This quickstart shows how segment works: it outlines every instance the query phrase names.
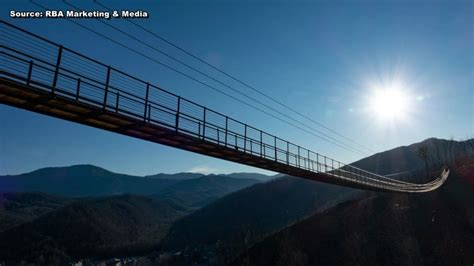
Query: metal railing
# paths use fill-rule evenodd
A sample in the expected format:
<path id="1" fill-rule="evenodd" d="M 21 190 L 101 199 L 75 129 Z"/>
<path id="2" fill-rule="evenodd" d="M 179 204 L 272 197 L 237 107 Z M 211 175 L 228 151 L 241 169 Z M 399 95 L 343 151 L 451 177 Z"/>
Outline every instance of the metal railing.
<path id="1" fill-rule="evenodd" d="M 315 173 L 323 173 L 334 178 L 349 181 L 371 187 L 398 191 L 431 189 L 433 184 L 415 184 L 385 177 L 338 161 L 297 145 L 184 98 L 84 55 L 3 21 L 0 21 L 0 76 L 22 82 L 37 89 L 45 90 L 53 95 L 57 95 L 98 107 L 106 111 L 135 118 L 151 124 L 160 126 L 186 135 L 262 158 Z"/>

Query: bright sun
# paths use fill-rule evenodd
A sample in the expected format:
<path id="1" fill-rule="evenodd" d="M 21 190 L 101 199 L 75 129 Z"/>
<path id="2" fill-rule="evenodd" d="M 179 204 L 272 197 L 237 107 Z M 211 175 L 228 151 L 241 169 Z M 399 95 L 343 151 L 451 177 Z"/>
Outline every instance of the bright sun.
<path id="1" fill-rule="evenodd" d="M 391 87 L 387 88 L 377 89 L 373 91 L 373 95 L 371 96 L 369 105 L 372 112 L 381 120 L 398 120 L 403 119 L 406 117 L 409 107 L 409 98 L 407 94 L 401 89 L 397 87 Z"/>

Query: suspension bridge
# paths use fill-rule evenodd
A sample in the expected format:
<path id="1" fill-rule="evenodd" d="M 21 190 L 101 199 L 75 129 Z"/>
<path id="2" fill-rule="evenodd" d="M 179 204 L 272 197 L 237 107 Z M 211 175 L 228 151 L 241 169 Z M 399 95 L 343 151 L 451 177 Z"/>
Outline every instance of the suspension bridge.
<path id="1" fill-rule="evenodd" d="M 62 119 L 173 147 L 230 161 L 312 180 L 344 186 L 371 190 L 415 193 L 435 190 L 443 184 L 449 175 L 449 169 L 445 168 L 429 183 L 413 183 L 374 173 L 346 164 L 295 144 L 182 97 L 82 54 L 4 21 L 0 21 L 0 103 Z"/>

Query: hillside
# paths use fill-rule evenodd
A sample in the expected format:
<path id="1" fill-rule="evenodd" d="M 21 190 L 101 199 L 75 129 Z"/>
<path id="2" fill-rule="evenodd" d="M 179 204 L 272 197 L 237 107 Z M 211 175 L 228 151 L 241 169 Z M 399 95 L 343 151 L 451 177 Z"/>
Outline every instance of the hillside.
<path id="1" fill-rule="evenodd" d="M 365 198 L 344 203 L 289 227 L 257 244 L 235 261 L 232 265 L 470 265 L 474 260 L 474 254 L 471 247 L 474 242 L 474 187 L 472 182 L 474 170 L 474 157 L 469 160 L 464 160 L 457 164 L 444 186 L 434 192 L 416 195 L 380 193 L 373 193 Z"/>
<path id="2" fill-rule="evenodd" d="M 186 180 L 170 186 L 153 196 L 167 202 L 176 208 L 182 208 L 191 211 L 196 210 L 228 194 L 246 187 L 251 186 L 260 182 L 259 180 L 251 178 L 235 178 L 227 176 L 213 175 L 209 175 L 193 179 Z M 252 176 L 250 173 L 248 176 Z"/>
<path id="3" fill-rule="evenodd" d="M 0 232 L 7 230 L 16 226 L 33 220 L 40 216 L 57 209 L 71 202 L 71 200 L 66 198 L 53 196 L 42 193 L 0 193 Z"/>
<path id="4" fill-rule="evenodd" d="M 175 223 L 162 243 L 164 252 L 175 251 L 184 252 L 180 259 L 186 260 L 186 256 L 192 254 L 194 260 L 209 252 L 213 254 L 218 253 L 218 256 L 229 256 L 247 247 L 265 236 L 313 213 L 320 208 L 337 203 L 358 194 L 356 190 L 311 181 L 292 177 L 284 177 L 269 182 L 255 185 L 226 196 L 180 220 Z"/>
<path id="5" fill-rule="evenodd" d="M 371 156 L 352 163 L 355 166 L 365 170 L 385 175 L 406 171 L 420 170 L 424 171 L 424 161 L 419 158 L 418 153 L 418 148 L 425 146 L 428 152 L 428 164 L 429 168 L 437 168 L 441 164 L 454 162 L 455 158 L 464 155 L 474 155 L 474 139 L 463 141 L 446 140 L 442 139 L 430 138 L 420 142 L 407 146 L 403 146 L 387 151 L 375 154 Z"/>
<path id="6" fill-rule="evenodd" d="M 106 257 L 134 255 L 150 251 L 166 233 L 172 222 L 182 215 L 171 207 L 155 199 L 151 199 L 139 196 L 131 196 L 126 195 L 105 198 L 81 200 L 49 213 L 31 222 L 15 227 L 0 234 L 0 261 L 16 262 L 20 259 L 26 261 L 49 265 L 63 264 L 77 258 Z"/>
<path id="7" fill-rule="evenodd" d="M 78 258 L 86 258 L 137 255 L 146 253 L 156 246 L 176 219 L 207 204 L 223 196 L 240 189 L 261 182 L 256 179 L 214 175 L 205 176 L 192 174 L 194 178 L 177 178 L 172 181 L 155 177 L 142 178 L 117 174 L 92 166 L 75 166 L 66 168 L 47 168 L 17 177 L 9 177 L 10 179 L 17 178 L 23 189 L 40 189 L 56 192 L 56 194 L 71 194 L 75 196 L 85 194 L 91 194 L 95 197 L 83 198 L 69 198 L 54 196 L 43 193 L 21 192 L 8 192 L 0 195 L 0 232 L 4 231 L 0 236 L 0 261 L 17 262 L 21 259 L 32 262 L 42 261 L 46 264 L 63 264 Z M 125 191 L 151 192 L 158 187 L 160 193 L 153 194 L 151 198 L 129 195 L 100 197 L 101 194 L 121 194 Z M 76 191 L 63 184 L 79 182 L 85 181 Z M 89 182 L 98 183 L 99 187 L 89 189 L 85 187 Z M 100 191 L 101 184 L 104 185 L 105 191 Z M 106 181 L 114 183 L 107 186 Z M 153 187 L 146 188 L 147 183 Z M 45 184 L 39 184 L 42 179 Z M 46 188 L 47 183 L 52 187 Z M 136 187 L 125 187 L 131 185 Z"/>

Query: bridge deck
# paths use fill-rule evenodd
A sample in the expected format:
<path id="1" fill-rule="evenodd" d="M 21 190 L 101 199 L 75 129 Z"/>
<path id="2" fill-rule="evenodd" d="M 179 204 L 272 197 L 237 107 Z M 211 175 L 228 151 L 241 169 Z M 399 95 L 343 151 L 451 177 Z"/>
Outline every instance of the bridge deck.
<path id="1" fill-rule="evenodd" d="M 244 152 L 235 147 L 226 147 L 204 139 L 190 136 L 167 128 L 158 126 L 136 119 L 110 111 L 91 105 L 69 99 L 60 95 L 53 95 L 43 90 L 36 89 L 14 81 L 4 78 L 0 78 L 0 102 L 4 104 L 71 121 L 137 138 L 202 154 L 239 163 L 278 172 L 301 177 L 313 180 L 342 185 L 350 185 L 354 187 L 361 188 L 359 184 L 354 183 L 332 178 L 326 174 L 309 172 L 302 169 L 264 158 L 257 157 Z"/>

